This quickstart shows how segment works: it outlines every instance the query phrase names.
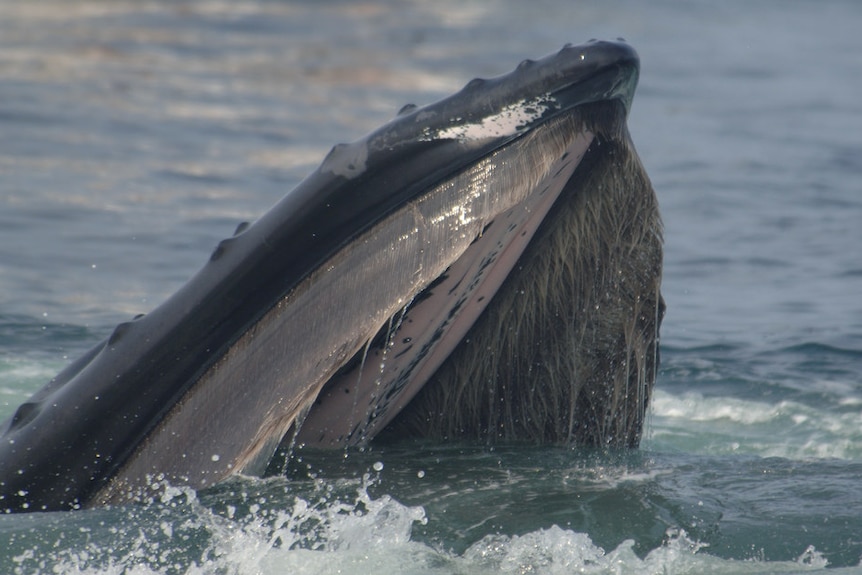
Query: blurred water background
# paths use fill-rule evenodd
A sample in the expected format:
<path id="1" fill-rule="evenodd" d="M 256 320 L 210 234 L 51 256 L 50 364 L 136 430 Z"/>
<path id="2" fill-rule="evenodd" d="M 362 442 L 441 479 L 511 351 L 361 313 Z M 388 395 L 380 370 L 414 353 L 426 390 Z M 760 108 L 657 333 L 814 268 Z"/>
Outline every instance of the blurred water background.
<path id="1" fill-rule="evenodd" d="M 0 517 L 0 572 L 5 573 L 648 573 L 756 573 L 819 570 L 862 572 L 862 61 L 862 4 L 853 1 L 583 2 L 559 0 L 303 2 L 127 1 L 1 2 L 0 7 L 0 419 L 119 322 L 153 308 L 191 276 L 240 221 L 255 219 L 316 166 L 334 143 L 354 140 L 392 117 L 404 103 L 426 104 L 461 88 L 470 78 L 506 74 L 521 60 L 593 38 L 626 38 L 642 58 L 641 81 L 630 119 L 632 136 L 660 197 L 666 231 L 664 294 L 669 308 L 662 330 L 662 366 L 643 447 L 632 453 L 599 453 L 550 448 L 419 445 L 343 455 L 303 454 L 292 479 L 238 480 L 203 493 L 175 490 L 150 506 Z"/>

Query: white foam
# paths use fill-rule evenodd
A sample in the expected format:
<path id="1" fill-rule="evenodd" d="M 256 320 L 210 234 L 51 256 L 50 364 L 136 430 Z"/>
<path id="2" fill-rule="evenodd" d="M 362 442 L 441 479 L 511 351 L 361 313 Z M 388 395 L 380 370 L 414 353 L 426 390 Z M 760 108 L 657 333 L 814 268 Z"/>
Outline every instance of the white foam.
<path id="1" fill-rule="evenodd" d="M 167 519 L 153 509 L 149 527 L 140 522 L 150 515 L 143 511 L 134 523 L 111 530 L 128 544 L 123 551 L 97 536 L 87 540 L 87 545 L 74 545 L 62 535 L 47 554 L 34 548 L 18 555 L 16 573 L 45 572 L 73 575 L 149 575 L 170 573 L 252 575 L 339 573 L 347 575 L 397 574 L 536 574 L 559 575 L 573 573 L 774 573 L 819 570 L 826 567 L 826 560 L 812 547 L 802 550 L 797 561 L 775 562 L 730 560 L 709 555 L 707 546 L 689 538 L 683 530 L 669 529 L 663 543 L 641 558 L 635 553 L 633 540 L 625 540 L 608 553 L 587 535 L 554 525 L 519 535 L 487 535 L 459 554 L 411 539 L 412 526 L 427 521 L 423 508 L 402 505 L 386 494 L 375 499 L 367 494 L 365 484 L 357 490 L 355 500 L 313 504 L 298 498 L 291 509 L 275 510 L 251 505 L 251 514 L 241 519 L 230 519 L 201 506 L 197 498 L 176 491 L 174 500 L 167 499 L 167 509 L 177 506 Z M 184 537 L 195 531 L 207 531 L 210 540 L 201 560 L 183 560 Z"/>
<path id="2" fill-rule="evenodd" d="M 794 401 L 783 400 L 772 403 L 728 397 L 710 397 L 691 392 L 674 395 L 656 389 L 652 403 L 652 411 L 647 441 L 656 444 L 647 446 L 709 454 L 744 453 L 766 457 L 781 457 L 791 459 L 827 458 L 850 459 L 862 459 L 862 413 L 855 409 L 840 411 L 833 407 L 819 408 Z"/>

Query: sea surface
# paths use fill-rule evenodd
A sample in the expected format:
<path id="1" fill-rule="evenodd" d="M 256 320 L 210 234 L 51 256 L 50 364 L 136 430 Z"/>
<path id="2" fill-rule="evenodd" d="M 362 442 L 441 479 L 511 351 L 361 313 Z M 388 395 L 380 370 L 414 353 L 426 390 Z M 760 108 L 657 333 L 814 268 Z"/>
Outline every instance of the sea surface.
<path id="1" fill-rule="evenodd" d="M 39 1 L 0 0 L 0 419 L 123 320 L 153 308 L 186 281 L 239 222 L 257 218 L 316 166 L 334 143 L 354 140 L 388 120 L 405 103 L 426 104 L 457 90 L 472 78 L 504 74 L 521 62 L 591 38 L 625 38 L 641 53 L 641 80 L 630 118 L 630 130 L 658 194 L 664 219 L 666 247 L 663 290 L 669 308 L 662 329 L 662 365 L 641 449 L 616 452 L 527 447 L 420 444 L 339 454 L 302 453 L 291 464 L 291 478 L 238 479 L 204 492 L 173 488 L 149 505 L 0 517 L 0 573 L 114 574 L 451 573 L 695 573 L 862 572 L 862 32 L 862 4 L 855 1 L 461 1 Z"/>

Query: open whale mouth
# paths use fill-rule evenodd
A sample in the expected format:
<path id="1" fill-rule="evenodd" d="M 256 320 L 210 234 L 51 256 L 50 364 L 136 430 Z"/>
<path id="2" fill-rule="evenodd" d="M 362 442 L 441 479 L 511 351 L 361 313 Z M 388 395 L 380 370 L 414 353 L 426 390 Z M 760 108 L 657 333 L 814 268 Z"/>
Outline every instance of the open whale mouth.
<path id="1" fill-rule="evenodd" d="M 625 122 L 638 78 L 638 57 L 626 43 L 590 42 L 520 66 L 507 76 L 470 82 L 461 92 L 424 108 L 406 107 L 397 118 L 359 141 L 334 147 L 321 166 L 258 221 L 220 243 L 205 267 L 171 298 L 147 315 L 119 326 L 108 339 L 68 367 L 15 413 L 0 440 L 0 509 L 62 509 L 134 498 L 156 477 L 197 487 L 210 485 L 233 473 L 262 473 L 284 436 L 304 445 L 339 447 L 364 444 L 389 427 L 430 436 L 516 439 L 604 445 L 637 445 L 655 372 L 660 317 L 661 229 L 654 194 L 629 140 Z"/>
<path id="2" fill-rule="evenodd" d="M 483 157 L 430 189 L 408 206 L 422 211 L 422 222 L 430 222 L 428 237 L 443 233 L 447 237 L 427 241 L 427 247 L 442 257 L 428 266 L 435 279 L 410 297 L 330 380 L 289 437 L 291 446 L 336 447 L 363 445 L 381 433 L 441 438 L 508 439 L 604 445 L 637 445 L 657 361 L 657 331 L 663 309 L 658 290 L 660 278 L 660 224 L 652 191 L 628 140 L 625 123 L 637 79 L 637 59 L 626 45 L 598 43 L 566 48 L 542 61 L 523 61 L 515 74 L 563 60 L 584 66 L 546 91 L 506 105 L 497 113 L 427 131 L 429 141 L 453 141 L 483 149 Z M 624 298 L 617 287 L 587 277 L 592 273 L 610 273 L 618 262 L 601 248 L 611 244 L 646 260 L 646 265 L 625 270 L 629 280 L 644 291 L 642 304 L 626 311 L 628 327 L 611 317 L 602 327 L 587 326 L 591 316 L 582 307 L 601 303 L 593 294 L 573 293 L 579 285 L 612 288 L 601 314 L 623 313 Z M 640 198 L 632 214 L 619 205 L 618 222 L 560 215 L 569 212 L 616 202 L 620 196 Z M 619 351 L 595 340 L 601 330 L 638 332 L 641 342 L 626 342 Z M 615 370 L 636 387 L 615 399 L 594 388 L 614 389 Z M 636 238 L 612 238 L 601 247 L 601 237 L 627 233 L 619 228 L 626 217 L 643 220 L 624 224 L 640 230 Z M 609 357 L 586 366 L 584 346 L 597 347 Z M 473 80 L 461 94 L 486 89 L 489 81 Z M 607 259 L 592 269 L 584 269 L 584 259 Z M 370 278 L 360 283 L 372 290 L 386 289 Z M 522 297 L 492 299 L 499 289 Z M 577 268 L 582 277 L 561 274 L 556 270 Z M 410 112 L 419 119 L 429 115 L 425 109 Z M 511 356 L 488 360 L 487 356 L 504 355 L 507 343 Z M 544 235 L 531 246 L 535 233 L 544 226 Z M 493 311 L 478 322 L 489 303 Z M 401 216 L 416 224 L 405 208 Z M 597 386 L 586 385 L 589 378 L 600 380 Z M 633 375 L 626 364 L 637 365 Z M 522 258 L 529 245 L 532 253 Z"/>
<path id="3" fill-rule="evenodd" d="M 453 178 L 444 181 L 398 215 L 409 221 L 393 224 L 406 232 L 400 239 L 418 231 L 423 223 L 428 224 L 417 243 L 419 251 L 427 250 L 430 261 L 415 267 L 430 271 L 431 283 L 405 298 L 397 312 L 389 317 L 378 337 L 369 341 L 329 382 L 301 423 L 295 442 L 306 446 L 337 447 L 364 444 L 380 432 L 415 396 L 462 341 L 518 263 L 522 255 L 597 137 L 591 125 L 598 115 L 622 114 L 621 106 L 596 105 L 573 109 L 547 120 L 522 137 L 494 151 Z M 391 271 L 374 280 L 372 276 L 360 283 L 369 290 L 385 290 Z M 361 244 L 374 243 L 379 237 L 376 229 L 361 240 Z M 481 133 L 480 128 L 470 126 L 463 131 Z M 387 245 L 384 251 L 397 249 L 396 245 Z M 602 118 L 606 129 L 611 118 Z M 385 231 L 386 238 L 396 235 Z"/>

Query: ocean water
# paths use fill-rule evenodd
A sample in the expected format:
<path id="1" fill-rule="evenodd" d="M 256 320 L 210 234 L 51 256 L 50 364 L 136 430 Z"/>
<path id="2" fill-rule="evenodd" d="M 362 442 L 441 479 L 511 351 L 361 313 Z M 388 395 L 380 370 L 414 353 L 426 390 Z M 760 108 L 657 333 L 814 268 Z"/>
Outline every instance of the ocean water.
<path id="1" fill-rule="evenodd" d="M 851 1 L 672 2 L 472 1 L 411 2 L 133 1 L 1 2 L 0 27 L 0 419 L 119 322 L 151 309 L 187 280 L 238 222 L 259 216 L 316 166 L 334 143 L 355 139 L 389 119 L 405 102 L 424 104 L 455 91 L 472 78 L 508 73 L 522 58 L 543 56 L 568 42 L 625 37 L 642 55 L 641 81 L 629 122 L 632 135 L 659 195 L 667 234 L 663 291 L 669 308 L 662 330 L 662 363 L 643 446 L 630 452 L 422 444 L 334 454 L 303 452 L 291 463 L 290 478 L 238 479 L 202 492 L 171 488 L 148 505 L 0 517 L 0 573 L 120 574 L 185 573 L 691 573 L 862 572 L 862 99 L 862 5 Z"/>

